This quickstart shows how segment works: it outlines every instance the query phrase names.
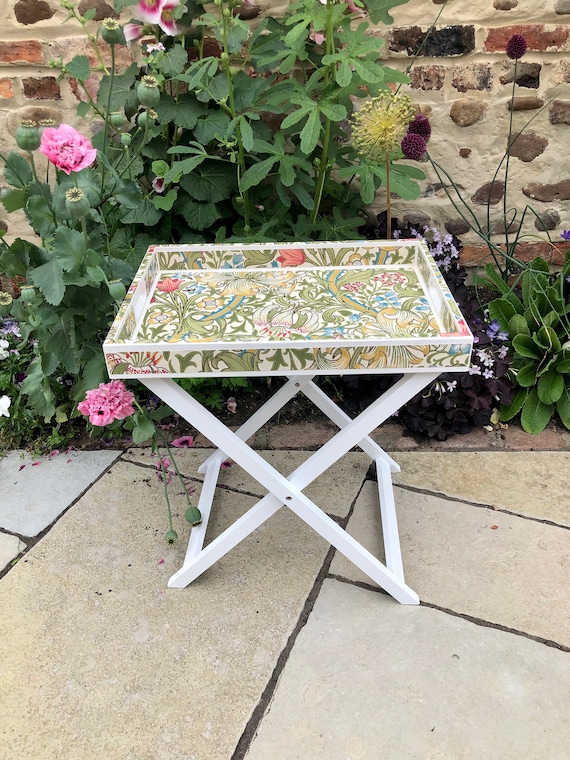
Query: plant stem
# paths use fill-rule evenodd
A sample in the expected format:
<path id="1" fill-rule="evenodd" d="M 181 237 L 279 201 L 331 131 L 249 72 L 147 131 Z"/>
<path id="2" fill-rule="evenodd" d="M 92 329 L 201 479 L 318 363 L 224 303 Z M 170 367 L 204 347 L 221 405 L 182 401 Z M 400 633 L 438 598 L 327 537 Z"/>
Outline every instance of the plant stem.
<path id="1" fill-rule="evenodd" d="M 392 232 L 391 228 L 392 224 L 391 211 L 391 203 L 390 180 L 390 156 L 387 150 L 385 156 L 386 180 L 386 192 L 387 194 L 386 199 L 387 221 L 387 239 L 392 239 Z"/>
<path id="2" fill-rule="evenodd" d="M 106 152 L 109 126 L 110 110 L 115 74 L 115 44 L 110 44 L 111 52 L 111 67 L 109 87 L 104 123 L 103 146 L 103 151 Z M 105 182 L 105 171 L 103 165 L 101 168 L 101 197 L 103 197 L 104 186 Z"/>

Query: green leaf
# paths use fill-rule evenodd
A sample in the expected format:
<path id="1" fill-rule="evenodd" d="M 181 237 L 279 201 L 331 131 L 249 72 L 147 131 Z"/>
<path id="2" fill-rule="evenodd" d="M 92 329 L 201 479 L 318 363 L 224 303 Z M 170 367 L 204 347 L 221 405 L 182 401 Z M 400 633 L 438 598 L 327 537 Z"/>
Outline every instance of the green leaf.
<path id="1" fill-rule="evenodd" d="M 142 201 L 142 192 L 137 182 L 133 180 L 124 180 L 119 190 L 114 194 L 117 201 L 123 206 L 128 209 L 134 209 L 138 208 Z"/>
<path id="2" fill-rule="evenodd" d="M 204 104 L 197 101 L 196 97 L 190 93 L 185 93 L 176 99 L 172 96 L 163 94 L 159 103 L 155 109 L 158 115 L 158 124 L 165 125 L 172 123 L 179 127 L 187 129 L 192 129 L 195 127 L 199 117 L 203 116 L 207 110 Z"/>
<path id="3" fill-rule="evenodd" d="M 570 378 L 566 379 L 564 390 L 561 397 L 558 401 L 556 407 L 558 413 L 562 422 L 567 429 L 570 429 Z"/>
<path id="4" fill-rule="evenodd" d="M 22 385 L 22 392 L 28 396 L 30 403 L 37 414 L 45 418 L 50 418 L 55 412 L 55 398 L 50 386 L 49 380 L 44 374 L 41 364 L 40 357 L 35 357 L 28 367 L 26 377 Z"/>
<path id="5" fill-rule="evenodd" d="M 76 375 L 80 368 L 75 330 L 74 314 L 69 310 L 62 314 L 56 325 L 54 325 L 48 337 L 45 342 L 47 348 L 51 350 L 57 357 L 59 361 L 70 374 Z"/>
<path id="6" fill-rule="evenodd" d="M 31 273 L 30 277 L 34 285 L 36 285 L 48 303 L 55 307 L 60 304 L 65 293 L 65 285 L 63 279 L 63 270 L 58 260 L 54 257 L 49 261 L 42 265 L 35 268 Z"/>
<path id="7" fill-rule="evenodd" d="M 78 231 L 65 227 L 60 227 L 56 232 L 53 239 L 54 255 L 64 271 L 72 272 L 78 269 L 83 261 L 85 254 L 85 245 L 83 235 Z"/>
<path id="8" fill-rule="evenodd" d="M 300 202 L 305 209 L 310 210 L 314 209 L 314 203 L 313 199 L 307 190 L 304 185 L 299 182 L 295 182 L 291 187 L 291 191 Z"/>
<path id="9" fill-rule="evenodd" d="M 179 182 L 183 174 L 189 174 L 195 170 L 200 164 L 208 158 L 208 154 L 204 153 L 183 160 L 174 162 L 164 179 L 167 184 Z"/>
<path id="10" fill-rule="evenodd" d="M 88 79 L 91 74 L 91 69 L 88 57 L 83 55 L 76 56 L 65 66 L 67 74 L 81 82 L 83 82 Z"/>
<path id="11" fill-rule="evenodd" d="M 369 83 L 378 83 L 383 81 L 384 77 L 383 67 L 373 61 L 353 57 L 351 60 L 352 65 L 363 81 Z"/>
<path id="12" fill-rule="evenodd" d="M 507 284 L 496 270 L 493 264 L 489 263 L 485 265 L 484 269 L 486 277 L 490 282 L 500 293 L 505 294 L 512 292 L 508 284 Z"/>
<path id="13" fill-rule="evenodd" d="M 277 161 L 279 157 L 273 156 L 249 167 L 240 179 L 239 186 L 241 193 L 245 192 L 250 188 L 259 184 L 268 176 L 272 168 Z"/>
<path id="14" fill-rule="evenodd" d="M 308 114 L 312 112 L 316 109 L 316 105 L 312 102 L 310 105 L 304 106 L 298 109 L 293 111 L 285 117 L 281 124 L 281 129 L 285 130 L 292 126 L 298 122 L 302 119 Z"/>
<path id="15" fill-rule="evenodd" d="M 17 210 L 24 208 L 26 200 L 26 193 L 24 189 L 20 189 L 12 188 L 14 189 L 3 188 L 0 195 L 2 204 L 8 213 L 11 213 Z"/>
<path id="16" fill-rule="evenodd" d="M 159 222 L 162 216 L 161 212 L 156 208 L 148 197 L 144 197 L 138 207 L 129 211 L 122 219 L 122 222 L 128 224 L 139 223 L 149 227 L 154 226 Z"/>
<path id="17" fill-rule="evenodd" d="M 319 102 L 319 107 L 321 111 L 326 117 L 332 121 L 337 122 L 346 118 L 347 114 L 347 110 L 342 104 L 332 103 L 325 101 Z"/>
<path id="18" fill-rule="evenodd" d="M 551 369 L 541 376 L 538 381 L 537 388 L 539 399 L 545 404 L 551 404 L 555 403 L 561 398 L 564 388 L 564 378 L 554 370 Z"/>
<path id="19" fill-rule="evenodd" d="M 291 187 L 295 181 L 296 175 L 295 166 L 289 155 L 285 155 L 280 159 L 279 170 L 279 177 L 283 186 L 287 187 Z"/>
<path id="20" fill-rule="evenodd" d="M 518 385 L 524 388 L 532 387 L 536 383 L 537 375 L 537 371 L 536 364 L 530 362 L 521 367 L 517 373 L 516 377 L 516 381 Z"/>
<path id="21" fill-rule="evenodd" d="M 348 87 L 352 79 L 352 71 L 351 67 L 350 62 L 346 57 L 338 67 L 335 71 L 335 78 L 337 83 L 339 87 L 343 88 Z"/>
<path id="22" fill-rule="evenodd" d="M 553 365 L 553 368 L 560 374 L 570 374 L 570 357 L 567 356 L 565 352 L 559 357 Z"/>
<path id="23" fill-rule="evenodd" d="M 188 59 L 187 53 L 181 45 L 177 44 L 166 50 L 159 60 L 158 67 L 161 73 L 168 77 L 173 77 L 183 72 Z"/>
<path id="24" fill-rule="evenodd" d="M 239 121 L 239 128 L 241 136 L 244 149 L 248 152 L 252 151 L 254 139 L 253 130 L 250 123 L 244 118 L 240 116 Z"/>
<path id="25" fill-rule="evenodd" d="M 106 377 L 106 366 L 103 352 L 99 351 L 86 363 L 82 374 L 82 383 L 86 390 L 97 388 L 100 383 L 105 381 Z"/>
<path id="26" fill-rule="evenodd" d="M 550 326 L 543 325 L 533 337 L 535 342 L 546 351 L 555 353 L 559 352 L 561 348 L 561 344 L 555 331 Z"/>
<path id="27" fill-rule="evenodd" d="M 169 165 L 166 161 L 162 160 L 154 160 L 151 165 L 152 170 L 155 175 L 160 178 L 164 178 L 169 170 Z"/>
<path id="28" fill-rule="evenodd" d="M 310 155 L 317 146 L 321 130 L 320 111 L 316 105 L 314 109 L 310 114 L 300 134 L 301 141 L 300 144 L 301 151 L 306 155 Z"/>
<path id="29" fill-rule="evenodd" d="M 231 121 L 229 116 L 221 111 L 213 111 L 205 117 L 198 119 L 194 129 L 194 134 L 196 138 L 201 144 L 206 145 L 214 139 L 222 140 L 227 134 L 229 125 Z"/>
<path id="30" fill-rule="evenodd" d="M 545 404 L 540 400 L 536 389 L 533 389 L 529 394 L 522 410 L 521 417 L 521 424 L 526 433 L 536 434 L 544 430 L 551 418 L 554 410 L 554 406 Z"/>
<path id="31" fill-rule="evenodd" d="M 508 421 L 514 418 L 521 410 L 527 398 L 529 391 L 525 388 L 518 388 L 515 392 L 513 399 L 510 405 L 501 407 L 500 414 L 500 419 L 503 421 Z"/>
<path id="32" fill-rule="evenodd" d="M 155 426 L 151 419 L 143 413 L 137 411 L 132 418 L 133 422 L 132 435 L 133 441 L 136 445 L 142 443 L 148 440 L 154 436 L 156 432 Z"/>
<path id="33" fill-rule="evenodd" d="M 394 7 L 405 4 L 408 0 L 366 0 L 366 5 L 371 19 L 374 24 L 381 22 L 388 26 L 394 23 L 394 19 L 390 16 L 389 11 Z"/>
<path id="34" fill-rule="evenodd" d="M 121 110 L 134 83 L 139 70 L 137 63 L 132 63 L 124 73 L 113 77 L 106 75 L 102 78 L 97 95 L 97 103 L 106 109 L 109 97 L 110 97 L 109 111 L 112 112 Z"/>
<path id="35" fill-rule="evenodd" d="M 164 211 L 170 211 L 172 208 L 177 198 L 178 194 L 177 189 L 171 188 L 166 195 L 156 195 L 152 198 L 152 202 L 155 208 Z"/>
<path id="36" fill-rule="evenodd" d="M 220 219 L 220 213 L 214 203 L 195 201 L 187 196 L 179 197 L 175 204 L 175 208 L 176 212 L 183 216 L 188 226 L 192 229 L 200 231 L 210 228 L 214 223 Z"/>
<path id="37" fill-rule="evenodd" d="M 530 335 L 530 331 L 527 322 L 521 314 L 516 314 L 509 320 L 508 327 L 508 332 L 509 336 L 514 337 L 518 335 Z"/>
<path id="38" fill-rule="evenodd" d="M 536 344 L 530 336 L 526 334 L 519 334 L 514 337 L 512 341 L 513 348 L 519 355 L 524 357 L 538 360 L 542 357 L 543 353 L 537 346 Z"/>
<path id="39" fill-rule="evenodd" d="M 20 154 L 13 151 L 8 154 L 4 170 L 4 177 L 7 182 L 14 187 L 22 189 L 32 182 L 33 176 L 32 170 L 27 160 Z"/>
<path id="40" fill-rule="evenodd" d="M 183 176 L 180 181 L 181 187 L 196 200 L 216 203 L 231 197 L 237 188 L 237 175 L 235 166 L 221 161 L 208 160 L 198 166 L 192 174 Z"/>
<path id="41" fill-rule="evenodd" d="M 507 331 L 510 320 L 517 312 L 515 308 L 511 302 L 504 298 L 499 298 L 489 303 L 489 315 L 492 320 L 497 320 L 502 330 Z"/>

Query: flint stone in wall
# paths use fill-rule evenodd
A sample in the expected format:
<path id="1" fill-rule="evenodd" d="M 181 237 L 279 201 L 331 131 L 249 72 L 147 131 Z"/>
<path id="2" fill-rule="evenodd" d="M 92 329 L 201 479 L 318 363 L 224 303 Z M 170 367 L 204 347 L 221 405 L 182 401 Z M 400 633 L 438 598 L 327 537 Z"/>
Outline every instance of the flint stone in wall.
<path id="1" fill-rule="evenodd" d="M 413 68 L 410 74 L 411 86 L 414 89 L 421 89 L 426 91 L 431 90 L 440 90 L 443 86 L 445 78 L 446 70 L 445 66 L 431 65 L 426 66 L 418 66 Z"/>
<path id="2" fill-rule="evenodd" d="M 508 11 L 514 8 L 518 5 L 518 0 L 494 0 L 493 7 L 497 10 Z"/>
<path id="3" fill-rule="evenodd" d="M 557 15 L 566 15 L 570 14 L 570 0 L 557 0 L 554 6 L 554 10 Z"/>
<path id="4" fill-rule="evenodd" d="M 548 202 L 570 200 L 570 179 L 566 179 L 554 184 L 531 183 L 523 188 L 524 195 L 532 199 L 542 202 Z"/>
<path id="5" fill-rule="evenodd" d="M 430 221 L 430 216 L 424 212 L 412 210 L 403 215 L 403 221 L 413 227 L 419 228 L 421 230 L 424 226 L 429 225 Z"/>
<path id="6" fill-rule="evenodd" d="M 95 9 L 94 21 L 101 21 L 106 18 L 119 18 L 119 14 L 109 5 L 102 0 L 82 0 L 79 5 L 79 11 L 83 16 L 88 10 Z"/>
<path id="7" fill-rule="evenodd" d="M 549 116 L 551 124 L 556 124 L 561 123 L 570 124 L 570 101 L 566 101 L 554 100 L 551 105 L 549 111 Z"/>
<path id="8" fill-rule="evenodd" d="M 56 13 L 45 0 L 19 0 L 14 7 L 14 11 L 17 21 L 24 25 L 31 25 L 41 21 L 50 19 Z"/>
<path id="9" fill-rule="evenodd" d="M 465 234 L 470 231 L 470 226 L 465 220 L 460 217 L 450 220 L 445 223 L 445 228 L 447 232 L 453 235 L 460 236 Z"/>
<path id="10" fill-rule="evenodd" d="M 497 181 L 486 183 L 479 187 L 471 199 L 472 202 L 478 205 L 495 205 L 503 198 L 505 186 L 503 182 L 495 180 Z"/>
<path id="11" fill-rule="evenodd" d="M 554 230 L 560 223 L 561 219 L 559 213 L 554 209 L 546 209 L 538 214 L 538 215 L 535 219 L 535 226 L 537 230 L 541 231 Z"/>
<path id="12" fill-rule="evenodd" d="M 492 235 L 503 235 L 507 231 L 504 219 L 501 219 L 492 227 L 491 232 Z M 517 222 L 512 221 L 508 226 L 508 233 L 513 234 L 519 231 L 521 225 Z"/>
<path id="13" fill-rule="evenodd" d="M 473 26 L 465 26 L 455 25 L 433 30 L 429 34 L 423 31 L 419 26 L 399 27 L 392 30 L 389 39 L 389 49 L 394 52 L 405 52 L 409 55 L 416 55 L 423 42 L 422 55 L 432 57 L 442 57 L 462 55 L 472 52 L 475 48 L 475 31 Z"/>
<path id="14" fill-rule="evenodd" d="M 557 63 L 555 70 L 554 79 L 554 84 L 561 84 L 570 83 L 570 60 L 562 60 Z"/>
<path id="15" fill-rule="evenodd" d="M 540 82 L 541 65 L 537 63 L 519 63 L 517 66 L 517 74 L 516 83 L 522 87 L 538 89 Z M 501 84 L 509 84 L 513 82 L 515 69 L 514 64 L 509 63 L 505 63 L 506 73 L 500 76 L 499 80 Z"/>
<path id="16" fill-rule="evenodd" d="M 530 95 L 528 96 L 517 96 L 507 103 L 507 107 L 509 110 L 518 111 L 534 110 L 542 107 L 544 103 L 543 99 L 535 95 Z"/>
<path id="17" fill-rule="evenodd" d="M 463 98 L 453 103 L 450 110 L 450 117 L 454 123 L 461 127 L 467 127 L 479 121 L 485 115 L 487 108 L 486 104 L 474 98 Z"/>
<path id="18" fill-rule="evenodd" d="M 460 92 L 465 92 L 468 90 L 475 90 L 479 91 L 491 89 L 492 79 L 491 69 L 488 64 L 476 63 L 454 67 L 452 74 L 452 86 Z"/>
<path id="19" fill-rule="evenodd" d="M 548 144 L 548 140 L 537 135 L 536 133 L 530 132 L 526 133 L 521 133 L 511 136 L 509 148 L 510 148 L 510 155 L 520 159 L 524 162 L 528 163 L 534 160 L 535 158 L 543 153 Z"/>

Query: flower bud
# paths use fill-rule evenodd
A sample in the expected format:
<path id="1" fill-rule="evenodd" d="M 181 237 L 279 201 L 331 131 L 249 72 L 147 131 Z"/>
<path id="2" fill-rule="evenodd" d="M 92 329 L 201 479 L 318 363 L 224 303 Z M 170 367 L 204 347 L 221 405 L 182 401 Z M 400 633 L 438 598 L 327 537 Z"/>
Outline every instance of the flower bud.
<path id="1" fill-rule="evenodd" d="M 126 292 L 126 287 L 120 279 L 115 279 L 108 282 L 108 289 L 111 296 L 116 302 L 121 302 L 125 298 Z"/>
<path id="2" fill-rule="evenodd" d="M 148 126 L 155 120 L 157 116 L 156 112 L 152 109 L 148 109 L 139 113 L 137 119 L 137 123 L 140 128 L 144 129 Z"/>
<path id="3" fill-rule="evenodd" d="M 41 141 L 40 133 L 34 120 L 21 120 L 17 129 L 15 137 L 16 143 L 21 150 L 30 151 L 36 150 L 39 146 Z"/>
<path id="4" fill-rule="evenodd" d="M 35 299 L 36 291 L 34 287 L 29 285 L 25 285 L 21 287 L 20 300 L 25 303 L 29 303 Z"/>
<path id="5" fill-rule="evenodd" d="M 120 44 L 126 44 L 126 40 L 124 34 L 123 29 L 114 18 L 106 18 L 102 20 L 101 29 L 101 36 L 105 42 L 111 45 Z"/>
<path id="6" fill-rule="evenodd" d="M 175 530 L 170 530 L 165 534 L 165 539 L 168 544 L 174 544 L 178 539 L 178 535 Z"/>
<path id="7" fill-rule="evenodd" d="M 121 136 L 121 142 L 122 146 L 126 148 L 130 146 L 132 139 L 131 135 L 128 133 L 123 133 Z"/>
<path id="8" fill-rule="evenodd" d="M 72 219 L 82 219 L 87 215 L 91 207 L 89 200 L 83 191 L 79 187 L 74 187 L 66 191 L 65 196 L 65 203 L 67 211 Z"/>
<path id="9" fill-rule="evenodd" d="M 220 55 L 220 60 L 223 62 L 228 62 L 229 60 L 229 56 L 227 52 L 223 51 Z"/>
<path id="10" fill-rule="evenodd" d="M 125 122 L 125 119 L 122 113 L 118 112 L 114 112 L 110 114 L 110 119 L 111 123 L 114 127 L 118 128 L 122 127 Z"/>
<path id="11" fill-rule="evenodd" d="M 154 107 L 160 102 L 160 93 L 157 80 L 154 77 L 146 75 L 142 79 L 138 84 L 136 90 L 137 97 L 142 106 L 149 107 Z"/>
<path id="12" fill-rule="evenodd" d="M 192 526 L 198 525 L 202 522 L 202 518 L 200 510 L 196 507 L 192 506 L 186 510 L 185 514 L 185 518 Z"/>

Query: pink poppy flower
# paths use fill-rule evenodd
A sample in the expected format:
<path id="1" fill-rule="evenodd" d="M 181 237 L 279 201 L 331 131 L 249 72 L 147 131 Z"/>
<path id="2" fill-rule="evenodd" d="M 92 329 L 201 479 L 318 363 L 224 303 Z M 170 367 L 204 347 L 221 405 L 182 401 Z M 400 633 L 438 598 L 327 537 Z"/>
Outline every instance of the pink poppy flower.
<path id="1" fill-rule="evenodd" d="M 135 18 L 150 24 L 157 24 L 159 22 L 164 4 L 164 0 L 140 0 L 132 12 Z"/>
<path id="2" fill-rule="evenodd" d="M 174 280 L 168 277 L 163 280 L 159 281 L 156 286 L 157 290 L 168 293 L 174 292 L 180 285 L 180 281 Z"/>
<path id="3" fill-rule="evenodd" d="M 280 249 L 277 259 L 283 266 L 298 266 L 304 263 L 306 258 L 303 249 Z"/>
<path id="4" fill-rule="evenodd" d="M 103 426 L 111 423 L 116 419 L 121 420 L 134 413 L 133 403 L 135 394 L 127 390 L 122 381 L 112 381 L 108 383 L 101 383 L 98 388 L 87 391 L 85 400 L 78 404 L 79 412 L 89 417 L 89 421 L 94 425 Z"/>
<path id="5" fill-rule="evenodd" d="M 158 23 L 162 30 L 167 34 L 171 36 L 177 35 L 180 31 L 173 16 L 173 9 L 179 5 L 179 0 L 166 0 L 163 5 L 160 17 Z"/>
<path id="6" fill-rule="evenodd" d="M 90 141 L 70 126 L 62 123 L 58 128 L 49 127 L 44 130 L 41 137 L 41 143 L 39 149 L 55 166 L 69 175 L 72 171 L 77 172 L 89 166 L 95 161 L 97 154 Z"/>

